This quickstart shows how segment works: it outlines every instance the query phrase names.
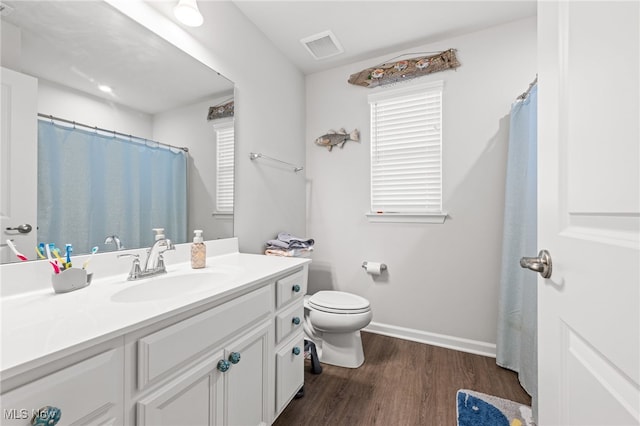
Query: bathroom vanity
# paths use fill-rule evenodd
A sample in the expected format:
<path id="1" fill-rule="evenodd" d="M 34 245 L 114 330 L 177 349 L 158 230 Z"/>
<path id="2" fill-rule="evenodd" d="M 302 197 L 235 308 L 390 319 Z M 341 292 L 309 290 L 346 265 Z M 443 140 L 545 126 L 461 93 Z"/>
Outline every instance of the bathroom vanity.
<path id="1" fill-rule="evenodd" d="M 174 263 L 167 257 L 167 275 L 136 281 L 126 281 L 126 273 L 100 279 L 98 275 L 89 287 L 66 294 L 54 294 L 51 287 L 2 297 L 2 337 L 1 404 L 3 425 L 29 425 L 34 412 L 46 406 L 58 407 L 63 413 L 59 424 L 113 424 L 136 425 L 220 424 L 247 425 L 271 424 L 303 385 L 304 345 L 302 322 L 304 318 L 303 297 L 306 291 L 309 260 L 232 253 L 220 253 L 213 242 L 207 242 L 209 253 L 214 253 L 203 270 L 191 270 L 188 262 Z M 107 253 L 98 262 L 116 261 L 114 253 Z M 188 247 L 177 247 L 175 258 L 188 253 Z"/>

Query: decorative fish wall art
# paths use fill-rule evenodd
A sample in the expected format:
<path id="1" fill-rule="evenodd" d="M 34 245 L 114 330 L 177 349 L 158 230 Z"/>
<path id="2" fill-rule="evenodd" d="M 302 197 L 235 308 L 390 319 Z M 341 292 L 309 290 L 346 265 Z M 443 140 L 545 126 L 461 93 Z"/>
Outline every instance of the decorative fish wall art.
<path id="1" fill-rule="evenodd" d="M 209 107 L 207 118 L 208 121 L 221 118 L 232 117 L 234 116 L 234 100 L 215 106 Z"/>
<path id="2" fill-rule="evenodd" d="M 445 51 L 434 54 L 412 58 L 406 60 L 394 61 L 368 68 L 357 73 L 352 74 L 348 79 L 348 83 L 365 87 L 371 88 L 404 80 L 408 80 L 436 72 L 458 68 L 460 64 L 456 57 L 455 49 L 450 49 Z"/>
<path id="3" fill-rule="evenodd" d="M 326 134 L 319 137 L 315 140 L 315 143 L 320 146 L 327 147 L 330 152 L 335 145 L 340 145 L 340 148 L 343 148 L 346 141 L 350 140 L 354 141 L 359 142 L 359 133 L 358 129 L 354 129 L 351 133 L 347 133 L 343 127 L 339 131 L 331 130 Z"/>

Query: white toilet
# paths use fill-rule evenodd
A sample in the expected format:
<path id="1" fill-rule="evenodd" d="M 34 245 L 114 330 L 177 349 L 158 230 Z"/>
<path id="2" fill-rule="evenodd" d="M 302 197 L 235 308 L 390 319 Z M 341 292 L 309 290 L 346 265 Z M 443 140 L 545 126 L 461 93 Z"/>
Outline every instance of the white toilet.
<path id="1" fill-rule="evenodd" d="M 364 362 L 364 355 L 361 338 L 360 330 L 368 325 L 372 318 L 372 314 L 369 301 L 362 297 L 349 293 L 337 291 L 320 291 L 310 296 L 306 295 L 304 300 L 305 316 L 304 329 L 307 338 L 315 343 L 319 358 L 321 362 L 342 367 L 357 368 Z"/>

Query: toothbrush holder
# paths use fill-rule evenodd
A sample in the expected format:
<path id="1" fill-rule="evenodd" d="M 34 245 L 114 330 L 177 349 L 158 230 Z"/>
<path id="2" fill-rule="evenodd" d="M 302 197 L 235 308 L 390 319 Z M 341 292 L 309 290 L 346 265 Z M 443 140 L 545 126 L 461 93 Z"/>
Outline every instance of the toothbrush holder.
<path id="1" fill-rule="evenodd" d="M 52 283 L 55 293 L 65 293 L 83 288 L 89 285 L 92 279 L 92 273 L 87 273 L 86 269 L 76 268 L 71 268 L 63 271 L 58 274 L 52 274 Z"/>

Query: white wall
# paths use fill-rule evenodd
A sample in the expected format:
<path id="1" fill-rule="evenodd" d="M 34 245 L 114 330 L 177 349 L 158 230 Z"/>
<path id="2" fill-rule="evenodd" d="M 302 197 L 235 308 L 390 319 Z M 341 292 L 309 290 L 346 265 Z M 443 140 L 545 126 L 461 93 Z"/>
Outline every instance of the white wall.
<path id="1" fill-rule="evenodd" d="M 303 74 L 282 55 L 273 45 L 239 10 L 232 2 L 199 2 L 199 8 L 207 24 L 189 31 L 202 45 L 206 46 L 211 66 L 225 76 L 235 82 L 236 147 L 234 235 L 238 237 L 241 252 L 259 253 L 264 251 L 264 242 L 275 237 L 277 233 L 285 230 L 298 235 L 305 234 L 305 178 L 303 173 L 295 173 L 267 160 L 249 160 L 249 152 L 258 152 L 293 163 L 303 165 L 305 160 L 305 82 Z"/>
<path id="2" fill-rule="evenodd" d="M 118 104 L 110 103 L 101 98 L 96 97 L 41 79 L 38 82 L 38 112 L 88 125 L 145 138 L 152 139 L 153 134 L 152 125 L 152 116 Z"/>
<path id="3" fill-rule="evenodd" d="M 210 106 L 217 105 L 233 96 L 231 92 L 220 97 L 204 100 L 197 103 L 156 114 L 153 121 L 153 128 L 154 140 L 165 141 L 178 146 L 189 148 L 188 177 L 188 206 L 187 235 L 189 239 L 193 235 L 192 231 L 196 229 L 203 229 L 205 240 L 233 237 L 233 217 L 212 216 L 215 209 L 216 167 L 216 139 L 212 121 L 207 121 L 207 114 Z"/>
<path id="4" fill-rule="evenodd" d="M 310 272 L 309 291 L 332 288 L 362 295 L 371 301 L 373 316 L 372 329 L 490 354 L 495 352 L 498 289 L 502 231 L 507 144 L 510 106 L 517 96 L 525 90 L 536 75 L 536 19 L 531 18 L 467 35 L 413 48 L 398 53 L 439 51 L 454 47 L 462 66 L 456 70 L 433 74 L 403 84 L 444 80 L 443 121 L 443 204 L 450 216 L 443 225 L 370 223 L 364 215 L 369 209 L 369 114 L 367 96 L 384 88 L 368 89 L 346 83 L 350 74 L 393 58 L 395 54 L 375 58 L 311 75 L 306 77 L 307 109 L 307 172 L 309 199 L 307 235 L 317 239 Z M 343 149 L 326 150 L 311 143 L 329 129 L 342 127 L 348 131 L 359 128 L 362 142 L 347 142 Z M 385 262 L 389 268 L 388 275 L 374 279 L 363 271 L 361 264 L 365 260 Z"/>

